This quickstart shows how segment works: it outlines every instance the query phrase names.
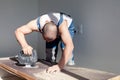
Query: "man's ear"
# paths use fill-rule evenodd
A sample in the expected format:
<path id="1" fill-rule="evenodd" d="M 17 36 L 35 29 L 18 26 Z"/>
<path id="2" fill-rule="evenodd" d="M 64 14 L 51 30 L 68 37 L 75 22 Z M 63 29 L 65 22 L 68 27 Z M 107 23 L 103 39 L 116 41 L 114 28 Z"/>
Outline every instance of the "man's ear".
<path id="1" fill-rule="evenodd" d="M 41 33 L 44 33 L 44 26 L 45 26 L 44 24 L 42 31 L 41 29 Z M 49 22 L 47 19 L 45 22 L 45 24 Z"/>
<path id="2" fill-rule="evenodd" d="M 57 26 L 57 32 L 56 36 L 58 39 L 59 35 L 59 28 Z"/>

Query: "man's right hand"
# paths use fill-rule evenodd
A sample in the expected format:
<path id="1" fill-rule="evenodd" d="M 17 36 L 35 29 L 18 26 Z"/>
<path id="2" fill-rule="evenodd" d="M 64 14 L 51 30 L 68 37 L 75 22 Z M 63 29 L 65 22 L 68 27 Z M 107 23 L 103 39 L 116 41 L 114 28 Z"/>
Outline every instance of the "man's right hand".
<path id="1" fill-rule="evenodd" d="M 28 46 L 22 48 L 22 49 L 24 53 L 24 54 L 29 55 L 33 54 L 32 53 L 33 48 L 32 47 L 28 45 Z"/>
<path id="2" fill-rule="evenodd" d="M 33 48 L 27 44 L 27 42 L 25 38 L 25 35 L 32 33 L 34 31 L 40 32 L 39 31 L 39 30 L 36 23 L 37 19 L 33 19 L 35 20 L 32 20 L 26 24 L 20 27 L 15 30 L 15 36 L 17 40 L 21 46 L 24 53 L 24 54 L 29 55 L 31 55 L 32 54 L 32 50 Z"/>

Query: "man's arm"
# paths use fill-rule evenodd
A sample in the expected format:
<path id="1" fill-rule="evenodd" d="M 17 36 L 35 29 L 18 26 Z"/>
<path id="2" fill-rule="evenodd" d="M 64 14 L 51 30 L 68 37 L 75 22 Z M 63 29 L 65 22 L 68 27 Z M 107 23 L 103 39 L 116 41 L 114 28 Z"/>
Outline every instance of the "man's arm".
<path id="1" fill-rule="evenodd" d="M 62 56 L 58 64 L 61 69 L 63 68 L 68 61 L 70 57 L 72 54 L 73 49 L 74 47 L 72 39 L 67 26 L 67 22 L 65 19 L 60 26 L 59 28 L 62 40 L 64 42 L 65 46 L 64 50 L 63 51 Z"/>
<path id="2" fill-rule="evenodd" d="M 67 21 L 63 21 L 61 25 L 59 26 L 59 30 L 63 43 L 64 41 L 65 46 L 64 50 L 63 50 L 61 58 L 57 65 L 54 65 L 48 68 L 47 71 L 49 73 L 60 71 L 62 68 L 63 70 L 64 65 L 65 66 L 69 59 L 72 54 L 72 53 L 74 46 L 72 40 L 72 39 L 68 30 L 67 23 Z"/>
<path id="3" fill-rule="evenodd" d="M 25 54 L 31 54 L 32 52 L 32 47 L 30 46 L 29 45 L 26 40 L 25 37 L 25 35 L 30 33 L 34 31 L 39 31 L 36 24 L 36 20 L 33 20 L 31 21 L 25 25 L 24 25 L 20 27 L 15 30 L 15 35 L 17 40 L 21 46 L 23 51 L 24 51 Z"/>

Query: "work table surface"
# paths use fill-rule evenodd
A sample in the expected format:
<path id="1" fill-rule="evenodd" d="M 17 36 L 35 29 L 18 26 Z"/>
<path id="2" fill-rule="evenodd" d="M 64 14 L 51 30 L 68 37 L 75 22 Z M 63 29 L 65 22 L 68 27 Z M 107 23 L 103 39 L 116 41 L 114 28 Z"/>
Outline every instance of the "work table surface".
<path id="1" fill-rule="evenodd" d="M 16 61 L 12 60 L 11 59 L 7 57 L 8 58 L 0 58 L 0 68 L 3 70 L 7 71 L 7 72 L 17 76 L 20 77 L 24 78 L 26 80 L 68 80 L 66 79 L 71 80 L 107 80 L 113 77 L 117 76 L 117 75 L 113 73 L 109 73 L 104 71 L 100 71 L 91 69 L 89 69 L 78 67 L 70 66 L 72 67 L 68 66 L 64 66 L 66 67 L 60 72 L 56 73 L 52 73 L 50 74 L 45 72 L 45 71 L 49 66 L 43 61 L 41 61 L 41 60 L 36 63 L 37 67 L 33 68 L 24 68 L 26 67 L 16 65 Z"/>

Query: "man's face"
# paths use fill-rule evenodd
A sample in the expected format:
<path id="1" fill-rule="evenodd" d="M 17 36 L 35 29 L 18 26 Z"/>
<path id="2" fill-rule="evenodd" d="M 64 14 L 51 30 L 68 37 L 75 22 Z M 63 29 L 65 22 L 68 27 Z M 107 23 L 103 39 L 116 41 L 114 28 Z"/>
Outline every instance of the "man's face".
<path id="1" fill-rule="evenodd" d="M 42 35 L 45 41 L 46 40 L 47 42 L 51 42 L 54 41 L 57 37 L 55 33 L 53 32 L 49 32 L 45 34 L 42 34 Z"/>

